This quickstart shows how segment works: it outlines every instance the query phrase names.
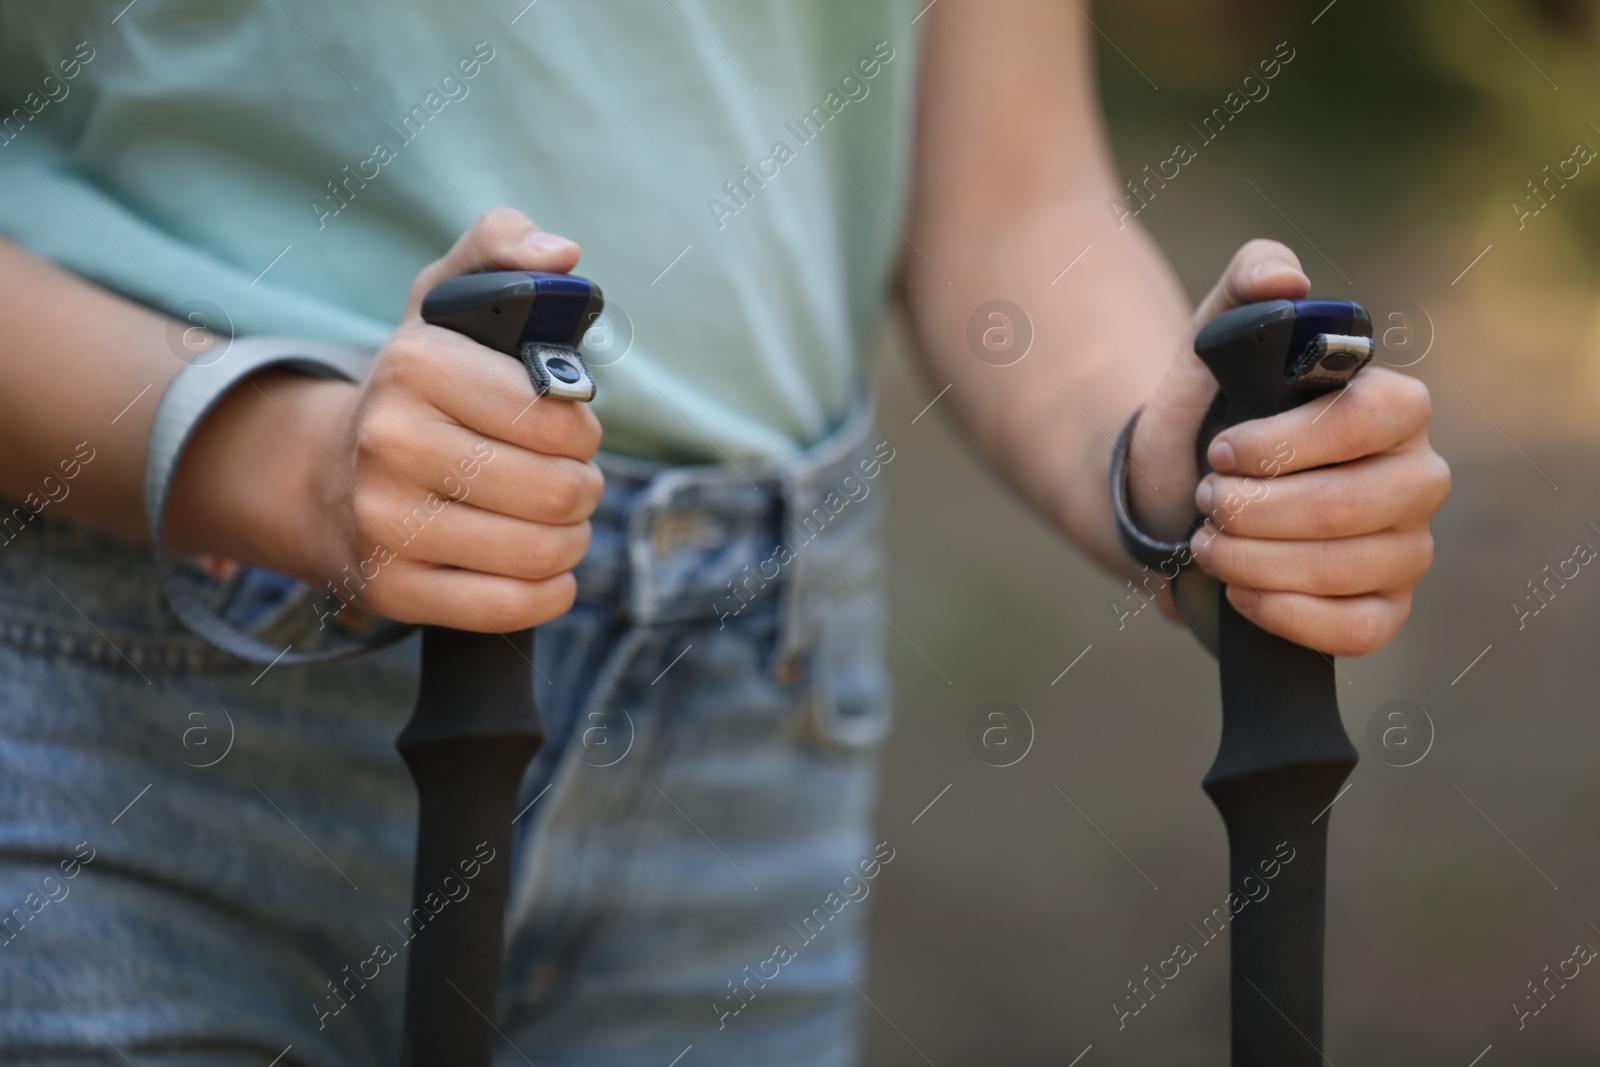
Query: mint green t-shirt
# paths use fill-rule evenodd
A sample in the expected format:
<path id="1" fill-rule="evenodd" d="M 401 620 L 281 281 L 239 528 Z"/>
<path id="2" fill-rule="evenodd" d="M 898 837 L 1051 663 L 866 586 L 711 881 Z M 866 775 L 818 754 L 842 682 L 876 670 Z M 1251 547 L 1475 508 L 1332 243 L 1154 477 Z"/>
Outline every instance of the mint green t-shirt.
<path id="1" fill-rule="evenodd" d="M 245 335 L 270 333 L 378 345 L 395 325 L 414 275 L 490 207 L 513 206 L 585 248 L 579 271 L 602 286 L 610 309 L 590 345 L 608 451 L 683 462 L 785 457 L 822 437 L 845 416 L 880 326 L 906 198 L 915 48 L 912 0 L 533 0 L 452 0 L 448 3 L 170 0 L 40 3 L 0 0 L 0 234 L 90 280 L 157 309 Z"/>

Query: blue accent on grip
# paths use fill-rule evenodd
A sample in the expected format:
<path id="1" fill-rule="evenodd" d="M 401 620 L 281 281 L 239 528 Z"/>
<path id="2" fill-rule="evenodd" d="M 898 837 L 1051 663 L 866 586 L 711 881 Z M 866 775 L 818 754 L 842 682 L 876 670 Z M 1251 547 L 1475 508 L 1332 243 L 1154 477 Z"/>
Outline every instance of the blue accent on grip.
<path id="1" fill-rule="evenodd" d="M 1321 333 L 1367 336 L 1371 336 L 1371 324 L 1365 310 L 1350 301 L 1309 299 L 1293 301 L 1295 322 L 1289 348 L 1290 353 L 1302 352 Z"/>

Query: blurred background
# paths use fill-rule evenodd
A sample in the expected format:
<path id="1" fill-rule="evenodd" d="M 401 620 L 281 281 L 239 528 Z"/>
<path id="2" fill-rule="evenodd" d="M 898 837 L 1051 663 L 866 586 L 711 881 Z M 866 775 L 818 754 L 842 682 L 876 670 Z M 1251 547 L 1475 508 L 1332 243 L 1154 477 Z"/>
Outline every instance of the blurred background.
<path id="1" fill-rule="evenodd" d="M 1140 215 L 1198 297 L 1245 238 L 1270 235 L 1297 248 L 1320 296 L 1356 299 L 1374 310 L 1391 355 L 1432 387 L 1436 446 L 1453 465 L 1456 488 L 1436 523 L 1437 558 L 1402 637 L 1375 657 L 1342 662 L 1341 706 L 1363 760 L 1330 816 L 1326 1055 L 1331 1064 L 1594 1064 L 1600 1057 L 1600 969 L 1587 968 L 1519 1030 L 1532 982 L 1600 938 L 1600 583 L 1586 567 L 1531 618 L 1511 606 L 1584 543 L 1600 549 L 1600 167 L 1577 162 L 1600 147 L 1600 5 L 1586 0 L 1312 0 L 1110 0 L 1095 6 L 1101 82 L 1122 177 L 1165 157 L 1283 41 L 1296 58 Z M 1144 967 L 1164 960 L 1226 893 L 1226 833 L 1199 783 L 1215 752 L 1221 719 L 1214 662 L 1151 609 L 1118 626 L 1119 587 L 1077 558 L 969 457 L 938 404 L 919 417 L 944 383 L 923 381 L 897 347 L 881 359 L 882 435 L 896 446 L 890 530 L 898 725 L 889 743 L 878 823 L 899 852 L 874 894 L 869 1064 L 1216 1065 L 1227 1060 L 1227 944 L 1212 943 L 1120 1031 L 1115 1008 Z M 988 765 L 966 741 L 972 712 L 990 699 L 1014 702 L 1032 719 L 1033 747 L 1011 767 Z"/>

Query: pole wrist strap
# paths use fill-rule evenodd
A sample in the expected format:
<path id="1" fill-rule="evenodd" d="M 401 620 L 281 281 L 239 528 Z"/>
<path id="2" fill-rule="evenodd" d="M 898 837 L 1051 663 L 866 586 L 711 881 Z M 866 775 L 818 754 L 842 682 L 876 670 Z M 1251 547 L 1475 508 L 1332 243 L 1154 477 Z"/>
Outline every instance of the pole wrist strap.
<path id="1" fill-rule="evenodd" d="M 1129 455 L 1134 430 L 1143 411 L 1143 406 L 1133 412 L 1113 445 L 1109 471 L 1109 486 L 1112 511 L 1117 534 L 1121 545 L 1131 558 L 1145 566 L 1165 573 L 1175 565 L 1180 570 L 1191 566 L 1193 558 L 1188 535 L 1178 542 L 1169 542 L 1150 536 L 1136 526 L 1131 516 L 1128 485 Z M 1191 526 L 1190 535 L 1201 523 L 1199 519 Z"/>
<path id="2" fill-rule="evenodd" d="M 226 393 L 250 376 L 274 367 L 320 378 L 360 382 L 366 377 L 373 357 L 367 350 L 320 341 L 277 337 L 234 338 L 226 344 L 223 356 L 211 363 L 188 363 L 169 383 L 158 406 L 149 442 L 144 480 L 145 511 L 159 583 L 168 606 L 192 632 L 212 644 L 244 660 L 262 664 L 307 665 L 348 659 L 388 644 L 408 634 L 414 628 L 384 620 L 359 639 L 311 651 L 276 647 L 226 621 L 189 585 L 181 581 L 164 544 L 164 519 L 173 480 L 184 450 L 199 425 Z"/>
<path id="3" fill-rule="evenodd" d="M 1196 515 L 1185 538 L 1181 541 L 1169 542 L 1150 536 L 1136 526 L 1131 517 L 1128 487 L 1129 452 L 1135 427 L 1143 410 L 1142 406 L 1132 414 L 1113 445 L 1109 474 L 1111 507 L 1119 542 L 1132 559 L 1157 573 L 1172 586 L 1175 603 L 1183 620 L 1203 646 L 1214 656 L 1218 655 L 1219 641 L 1217 615 L 1222 586 L 1207 573 L 1195 567 L 1189 537 L 1204 524 L 1204 516 Z M 1202 432 L 1202 442 L 1209 442 L 1211 434 Z M 1204 454 L 1198 457 L 1204 471 Z"/>

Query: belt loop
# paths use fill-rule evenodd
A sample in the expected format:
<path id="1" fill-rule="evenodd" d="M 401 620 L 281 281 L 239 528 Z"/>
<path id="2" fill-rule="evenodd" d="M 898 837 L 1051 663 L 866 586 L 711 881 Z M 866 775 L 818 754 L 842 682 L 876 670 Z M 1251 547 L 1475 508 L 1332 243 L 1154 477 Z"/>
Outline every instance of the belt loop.
<path id="1" fill-rule="evenodd" d="M 685 473 L 682 469 L 676 470 L 668 469 L 655 475 L 635 499 L 628 521 L 627 547 L 629 579 L 628 604 L 632 620 L 638 625 L 649 625 L 658 618 L 660 603 L 656 569 L 659 563 L 654 547 L 654 528 L 658 517 L 664 513 Z"/>
<path id="2" fill-rule="evenodd" d="M 795 674 L 795 661 L 811 644 L 807 624 L 807 600 L 810 594 L 810 559 L 803 545 L 794 540 L 797 531 L 796 518 L 808 512 L 807 502 L 814 494 L 814 473 L 802 465 L 785 468 L 780 477 L 782 526 L 779 532 L 784 541 L 796 548 L 787 578 L 779 587 L 781 625 L 773 654 L 772 670 L 779 675 L 787 677 Z"/>
<path id="3" fill-rule="evenodd" d="M 813 558 L 826 550 L 821 545 L 808 549 L 800 525 L 826 498 L 825 478 L 842 478 L 851 471 L 850 462 L 865 445 L 874 425 L 875 397 L 864 387 L 842 425 L 832 435 L 783 466 L 779 475 L 783 514 L 782 537 L 796 548 L 790 573 L 780 590 L 781 628 L 773 655 L 773 671 L 782 677 L 793 673 L 796 659 L 808 652 L 819 636 L 819 580 L 827 561 Z M 824 528 L 815 536 L 819 541 L 828 535 Z"/>

